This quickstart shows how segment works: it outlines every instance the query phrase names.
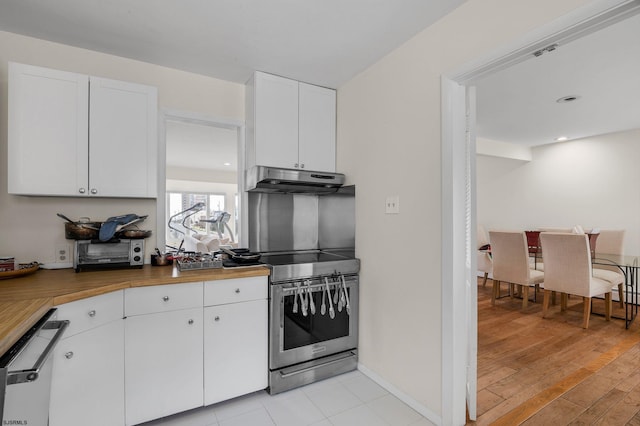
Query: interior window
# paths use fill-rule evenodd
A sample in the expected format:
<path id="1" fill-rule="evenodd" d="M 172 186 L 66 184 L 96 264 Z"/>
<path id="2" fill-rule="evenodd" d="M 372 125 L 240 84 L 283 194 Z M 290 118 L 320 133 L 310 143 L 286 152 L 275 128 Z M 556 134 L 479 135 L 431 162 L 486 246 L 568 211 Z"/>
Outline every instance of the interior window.
<path id="1" fill-rule="evenodd" d="M 172 120 L 166 121 L 166 204 L 164 213 L 166 218 L 165 238 L 167 249 L 206 252 L 213 251 L 221 245 L 237 246 L 238 237 L 238 205 L 237 168 L 238 134 L 237 129 L 222 128 L 212 125 Z"/>

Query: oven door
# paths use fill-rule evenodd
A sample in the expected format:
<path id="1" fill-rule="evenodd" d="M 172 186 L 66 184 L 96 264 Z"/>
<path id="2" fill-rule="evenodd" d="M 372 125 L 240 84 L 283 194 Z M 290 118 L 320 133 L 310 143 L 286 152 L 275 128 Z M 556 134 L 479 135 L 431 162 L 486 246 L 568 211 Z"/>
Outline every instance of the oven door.
<path id="1" fill-rule="evenodd" d="M 339 279 L 328 279 L 329 293 L 323 279 L 306 280 L 294 282 L 278 283 L 270 285 L 270 331 L 269 346 L 270 356 L 269 363 L 272 370 L 356 348 L 358 339 L 358 307 L 359 301 L 358 276 L 345 276 L 344 281 L 347 291 L 350 307 L 349 313 L 344 306 L 340 312 L 337 305 L 333 304 L 335 318 L 330 317 L 329 292 L 332 300 L 343 282 Z M 326 311 L 322 315 L 323 294 Z M 315 315 L 311 311 L 311 299 L 315 307 Z M 304 300 L 306 300 L 306 316 L 305 313 Z"/>

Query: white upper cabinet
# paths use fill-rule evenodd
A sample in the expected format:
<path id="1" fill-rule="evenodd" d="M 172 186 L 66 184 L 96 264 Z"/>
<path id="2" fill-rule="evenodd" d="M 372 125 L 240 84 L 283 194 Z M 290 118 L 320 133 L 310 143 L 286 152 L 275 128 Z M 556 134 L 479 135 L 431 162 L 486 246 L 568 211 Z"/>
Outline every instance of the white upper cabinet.
<path id="1" fill-rule="evenodd" d="M 299 83 L 299 158 L 302 167 L 309 170 L 335 172 L 336 142 L 336 91 L 303 83 Z"/>
<path id="2" fill-rule="evenodd" d="M 77 195 L 79 188 L 87 188 L 88 178 L 88 110 L 89 80 L 88 76 L 72 73 L 13 63 L 9 63 L 8 138 L 8 192 L 12 194 Z"/>
<path id="3" fill-rule="evenodd" d="M 8 178 L 8 192 L 12 194 L 66 196 L 130 197 L 152 198 L 157 196 L 157 88 L 16 63 L 9 63 Z"/>
<path id="4" fill-rule="evenodd" d="M 247 167 L 257 165 L 331 172 L 335 172 L 336 116 L 336 90 L 306 84 L 293 80 L 256 71 L 253 77 L 247 84 L 246 92 L 247 136 Z"/>
<path id="5" fill-rule="evenodd" d="M 157 90 L 153 87 L 95 77 L 90 77 L 90 88 L 89 143 L 90 150 L 89 165 L 89 174 L 90 192 L 97 191 L 97 195 L 108 197 L 155 197 L 157 193 Z"/>

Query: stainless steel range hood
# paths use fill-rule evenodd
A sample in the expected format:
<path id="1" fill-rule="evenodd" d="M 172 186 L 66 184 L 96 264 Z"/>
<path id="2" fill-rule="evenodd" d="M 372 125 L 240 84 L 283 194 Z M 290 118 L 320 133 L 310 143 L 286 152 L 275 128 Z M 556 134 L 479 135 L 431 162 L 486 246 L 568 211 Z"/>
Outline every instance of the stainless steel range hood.
<path id="1" fill-rule="evenodd" d="M 334 193 L 343 185 L 345 178 L 343 174 L 279 168 L 260 166 L 255 166 L 247 171 L 246 178 L 246 190 L 250 192 L 281 193 L 312 193 L 316 194 L 327 193 Z"/>

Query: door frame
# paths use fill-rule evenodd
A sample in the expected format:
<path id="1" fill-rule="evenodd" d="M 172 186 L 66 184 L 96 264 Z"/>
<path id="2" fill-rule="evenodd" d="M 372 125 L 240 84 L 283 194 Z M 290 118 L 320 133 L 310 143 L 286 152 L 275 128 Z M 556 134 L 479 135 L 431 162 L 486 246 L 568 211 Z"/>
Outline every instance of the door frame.
<path id="1" fill-rule="evenodd" d="M 475 162 L 475 140 L 467 141 L 466 136 L 467 129 L 474 140 L 475 118 L 473 114 L 467 124 L 468 102 L 475 102 L 472 93 L 474 82 L 485 76 L 530 58 L 533 52 L 555 43 L 562 45 L 591 33 L 640 12 L 640 0 L 595 0 L 528 33 L 491 54 L 478 58 L 441 76 L 441 93 L 442 205 L 442 380 L 441 384 L 442 406 L 442 425 L 466 424 L 467 392 L 475 392 L 477 380 L 477 312 L 469 310 L 471 303 L 477 303 L 474 295 L 478 290 L 466 288 L 467 284 L 477 279 L 475 251 L 468 248 L 476 246 L 476 233 L 473 227 L 476 223 L 475 199 L 476 189 Z M 469 400 L 469 416 L 474 421 L 476 412 L 475 401 Z"/>

